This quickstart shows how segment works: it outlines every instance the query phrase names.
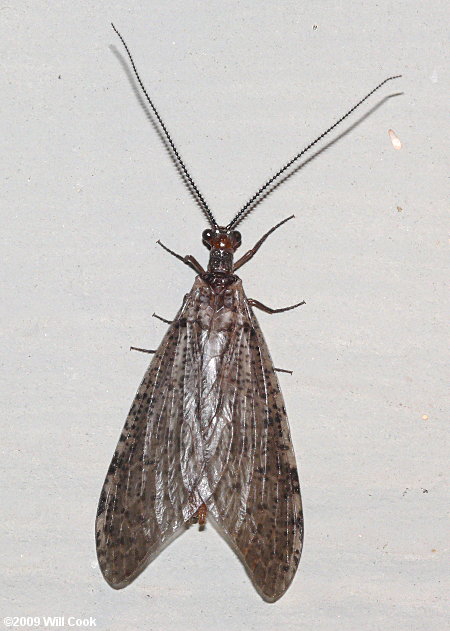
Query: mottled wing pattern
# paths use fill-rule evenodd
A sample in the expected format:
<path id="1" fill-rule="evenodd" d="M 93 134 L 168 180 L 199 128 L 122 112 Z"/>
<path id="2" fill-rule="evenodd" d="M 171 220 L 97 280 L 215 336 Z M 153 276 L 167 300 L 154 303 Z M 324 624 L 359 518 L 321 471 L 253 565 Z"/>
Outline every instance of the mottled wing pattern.
<path id="1" fill-rule="evenodd" d="M 188 294 L 182 308 L 172 324 L 153 358 L 136 395 L 106 477 L 99 503 L 96 525 L 97 550 L 100 568 L 111 587 L 122 588 L 129 584 L 176 534 L 198 507 L 193 504 L 189 492 L 190 482 L 198 473 L 202 460 L 198 442 L 192 438 L 199 434 L 189 425 L 196 421 L 194 415 L 186 416 L 185 390 L 198 394 L 198 348 L 190 321 L 195 321 L 195 303 Z M 196 401 L 190 400 L 190 405 L 195 409 Z"/>
<path id="2" fill-rule="evenodd" d="M 298 476 L 285 407 L 268 349 L 257 321 L 241 288 L 238 299 L 238 310 L 245 314 L 244 323 L 235 332 L 236 339 L 225 357 L 217 380 L 227 384 L 228 395 L 222 402 L 218 416 L 227 417 L 232 428 L 225 467 L 207 505 L 216 521 L 240 556 L 254 584 L 264 599 L 273 602 L 282 596 L 294 577 L 301 555 L 303 536 L 303 518 Z M 211 458 L 207 466 L 214 469 L 215 457 Z"/>
<path id="3" fill-rule="evenodd" d="M 198 276 L 195 284 L 153 358 L 136 396 L 103 487 L 97 516 L 97 544 L 99 563 L 106 580 L 114 587 L 121 588 L 130 583 L 204 503 L 242 560 L 261 595 L 268 601 L 275 601 L 284 593 L 292 580 L 300 558 L 303 529 L 299 484 L 283 400 L 267 347 L 258 324 L 237 277 L 229 286 L 217 289 Z"/>

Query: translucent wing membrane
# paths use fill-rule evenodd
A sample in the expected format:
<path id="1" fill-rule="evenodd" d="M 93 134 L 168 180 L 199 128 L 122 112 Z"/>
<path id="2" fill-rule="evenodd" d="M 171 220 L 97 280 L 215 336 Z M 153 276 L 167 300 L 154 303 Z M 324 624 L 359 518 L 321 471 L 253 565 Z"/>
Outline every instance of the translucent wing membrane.
<path id="1" fill-rule="evenodd" d="M 292 580 L 300 557 L 303 528 L 298 480 L 283 400 L 264 339 L 238 279 L 227 289 L 217 294 L 199 276 L 154 357 L 136 396 L 104 484 L 97 517 L 97 542 L 100 567 L 109 583 L 116 589 L 128 585 L 204 503 L 220 528 L 243 561 L 254 584 L 266 600 L 274 601 L 282 595 Z"/>
<path id="2" fill-rule="evenodd" d="M 199 460 L 198 455 L 189 451 L 184 429 L 187 425 L 183 421 L 186 359 L 189 333 L 186 321 L 177 319 L 169 329 L 151 363 L 138 390 L 110 466 L 100 498 L 96 527 L 97 546 L 99 563 L 106 580 L 114 587 L 121 588 L 130 583 L 185 522 L 195 510 L 191 507 L 188 488 L 183 479 L 183 463 L 189 462 L 192 469 Z M 193 358 L 188 363 L 195 366 Z M 194 352 L 191 344 L 188 352 Z"/>
<path id="3" fill-rule="evenodd" d="M 232 408 L 230 422 L 235 431 L 232 436 L 228 463 L 208 505 L 218 524 L 231 540 L 257 589 L 266 600 L 275 601 L 283 595 L 294 577 L 301 555 L 303 536 L 303 519 L 298 476 L 284 404 L 267 346 L 255 317 L 246 304 L 250 327 L 245 327 L 239 345 L 237 361 L 231 368 L 236 371 L 238 383 L 238 395 Z"/>

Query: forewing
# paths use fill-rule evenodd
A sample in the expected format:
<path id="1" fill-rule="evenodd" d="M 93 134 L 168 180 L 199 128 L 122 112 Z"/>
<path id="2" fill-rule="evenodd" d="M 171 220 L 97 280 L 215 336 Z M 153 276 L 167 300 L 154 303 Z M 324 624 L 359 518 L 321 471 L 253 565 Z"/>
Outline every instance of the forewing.
<path id="1" fill-rule="evenodd" d="M 196 401 L 185 401 L 185 389 L 189 389 L 193 398 L 198 390 L 191 386 L 198 378 L 198 361 L 195 331 L 189 321 L 189 310 L 194 308 L 189 302 L 189 295 L 188 300 L 167 332 L 145 375 L 134 400 L 107 475 L 100 498 L 96 524 L 96 536 L 99 565 L 107 581 L 115 588 L 123 588 L 131 582 L 176 534 L 198 507 L 192 504 L 189 489 L 202 467 L 194 416 Z"/>
<path id="2" fill-rule="evenodd" d="M 257 589 L 265 600 L 273 602 L 282 596 L 294 577 L 301 555 L 303 536 L 303 518 L 298 476 L 285 407 L 268 349 L 256 319 L 244 296 L 243 308 L 247 311 L 248 321 L 236 335 L 235 343 L 223 363 L 222 382 L 228 393 L 226 407 L 232 429 L 226 465 L 210 499 L 209 507 L 219 526 L 236 549 Z"/>

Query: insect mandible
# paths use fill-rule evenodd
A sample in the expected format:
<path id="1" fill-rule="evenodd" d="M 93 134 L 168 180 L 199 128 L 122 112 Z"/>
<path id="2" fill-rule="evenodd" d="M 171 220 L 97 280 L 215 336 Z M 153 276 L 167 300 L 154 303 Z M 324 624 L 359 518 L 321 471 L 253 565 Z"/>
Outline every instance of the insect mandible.
<path id="1" fill-rule="evenodd" d="M 300 558 L 303 541 L 303 518 L 298 475 L 283 398 L 267 346 L 253 311 L 253 306 L 272 314 L 302 306 L 303 301 L 285 308 L 273 309 L 246 297 L 236 271 L 253 257 L 267 238 L 293 216 L 281 221 L 262 236 L 257 244 L 234 262 L 234 254 L 241 244 L 241 236 L 236 228 L 268 188 L 293 164 L 383 85 L 396 77 L 388 77 L 271 177 L 249 200 L 225 228 L 218 225 L 210 209 L 189 173 L 141 80 L 128 47 L 117 29 L 112 25 L 124 46 L 138 82 L 172 150 L 176 160 L 210 223 L 201 238 L 210 252 L 206 271 L 192 255 L 182 256 L 158 242 L 166 251 L 198 272 L 195 281 L 157 350 L 149 351 L 153 357 L 136 395 L 106 477 L 99 502 L 96 524 L 96 539 L 99 564 L 107 583 L 117 589 L 127 586 L 169 542 L 191 523 L 197 520 L 202 530 L 208 517 L 215 523 L 242 561 L 254 585 L 264 600 L 274 602 L 284 594 L 294 577 Z"/>

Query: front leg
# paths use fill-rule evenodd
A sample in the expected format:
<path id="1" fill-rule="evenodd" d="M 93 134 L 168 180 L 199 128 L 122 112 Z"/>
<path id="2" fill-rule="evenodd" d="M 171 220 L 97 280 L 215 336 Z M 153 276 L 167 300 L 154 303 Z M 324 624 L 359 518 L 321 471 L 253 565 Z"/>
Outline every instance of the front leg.
<path id="1" fill-rule="evenodd" d="M 257 308 L 270 314 L 279 313 L 293 309 L 305 304 L 307 304 L 303 301 L 294 305 L 283 308 L 273 309 L 254 299 L 248 299 L 248 303 L 252 306 L 257 307 Z"/>
<path id="2" fill-rule="evenodd" d="M 234 264 L 233 271 L 235 271 L 247 262 L 254 256 L 268 236 L 278 228 L 286 222 L 295 217 L 294 215 L 293 215 L 283 220 L 273 227 L 265 234 L 258 241 L 253 248 L 248 251 Z"/>
<path id="3" fill-rule="evenodd" d="M 199 262 L 191 255 L 182 256 L 173 251 L 166 246 L 159 240 L 156 242 L 165 250 L 189 266 L 195 271 L 200 274 L 205 273 L 205 271 Z"/>

